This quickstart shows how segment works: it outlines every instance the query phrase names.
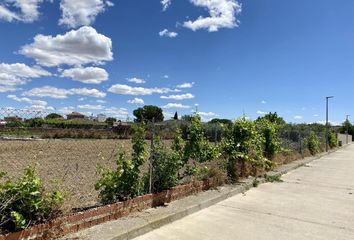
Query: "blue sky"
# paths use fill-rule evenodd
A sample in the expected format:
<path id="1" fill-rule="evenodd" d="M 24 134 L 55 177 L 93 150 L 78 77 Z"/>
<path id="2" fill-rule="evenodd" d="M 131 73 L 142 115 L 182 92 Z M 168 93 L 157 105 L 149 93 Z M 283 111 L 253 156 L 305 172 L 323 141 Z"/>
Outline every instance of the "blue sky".
<path id="1" fill-rule="evenodd" d="M 287 1 L 281 0 L 257 1 L 214 0 L 118 0 L 114 1 L 94 0 L 81 1 L 71 0 L 1 0 L 0 5 L 0 107 L 29 108 L 46 111 L 96 113 L 104 113 L 124 119 L 135 109 L 143 104 L 162 106 L 168 119 L 176 110 L 180 115 L 192 113 L 196 105 L 205 120 L 216 117 L 234 119 L 244 113 L 253 119 L 268 111 L 276 111 L 289 122 L 322 122 L 325 117 L 325 96 L 334 95 L 331 105 L 331 122 L 342 122 L 347 114 L 354 115 L 351 98 L 354 87 L 354 1 L 312 0 Z"/>

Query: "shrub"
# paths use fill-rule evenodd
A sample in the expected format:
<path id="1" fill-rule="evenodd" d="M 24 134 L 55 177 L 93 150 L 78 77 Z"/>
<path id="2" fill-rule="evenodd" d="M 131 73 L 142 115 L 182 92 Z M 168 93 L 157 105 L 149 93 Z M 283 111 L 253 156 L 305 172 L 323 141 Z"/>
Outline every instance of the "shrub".
<path id="1" fill-rule="evenodd" d="M 34 168 L 28 167 L 20 178 L 16 181 L 12 181 L 8 178 L 0 184 L 0 229 L 7 231 L 13 231 L 23 229 L 30 225 L 43 222 L 56 216 L 61 212 L 59 210 L 64 200 L 64 193 L 57 191 L 47 192 L 46 194 L 41 180 L 36 174 Z M 6 174 L 1 173 L 0 178 L 6 178 Z"/>
<path id="2" fill-rule="evenodd" d="M 336 133 L 334 131 L 330 131 L 328 137 L 328 142 L 329 146 L 331 149 L 337 147 L 338 143 L 338 141 Z"/>
<path id="3" fill-rule="evenodd" d="M 188 139 L 187 139 L 184 151 L 184 162 L 187 163 L 189 159 L 191 159 L 200 162 L 204 162 L 212 160 L 218 158 L 220 154 L 217 148 L 211 145 L 208 141 L 204 136 L 204 132 L 201 123 L 201 119 L 199 115 L 194 115 L 191 120 L 191 125 L 188 130 Z"/>
<path id="4" fill-rule="evenodd" d="M 99 165 L 97 169 L 98 173 L 101 177 L 95 185 L 95 189 L 99 191 L 99 197 L 103 203 L 109 203 L 117 201 L 123 201 L 141 194 L 142 188 L 142 182 L 140 176 L 140 171 L 139 169 L 145 160 L 146 153 L 145 130 L 144 126 L 136 126 L 134 129 L 134 135 L 132 141 L 133 147 L 133 151 L 131 160 L 127 159 L 124 152 L 120 152 L 117 159 L 117 168 L 113 170 L 100 166 Z"/>
<path id="5" fill-rule="evenodd" d="M 320 141 L 316 134 L 312 132 L 308 138 L 308 148 L 311 154 L 311 155 L 315 155 L 319 153 L 320 151 Z"/>
<path id="6" fill-rule="evenodd" d="M 258 130 L 262 135 L 264 139 L 263 143 L 263 147 L 264 155 L 269 159 L 273 159 L 276 153 L 280 152 L 280 143 L 277 136 L 278 130 L 281 127 L 276 123 L 270 122 L 268 119 L 264 118 L 259 118 L 256 122 Z"/>
<path id="7" fill-rule="evenodd" d="M 231 180 L 232 181 L 236 181 L 239 177 L 237 173 L 237 162 L 241 163 L 243 167 L 242 172 L 245 168 L 245 163 L 250 163 L 254 167 L 262 167 L 267 168 L 269 163 L 263 156 L 262 147 L 264 142 L 264 138 L 259 134 L 253 121 L 249 121 L 244 116 L 243 118 L 236 120 L 233 125 L 229 130 L 227 134 L 227 138 L 223 140 L 222 146 L 225 154 L 228 159 L 228 174 Z"/>
<path id="8" fill-rule="evenodd" d="M 172 150 L 168 150 L 162 143 L 158 137 L 155 141 L 155 148 L 152 157 L 153 157 L 152 168 L 153 166 L 152 183 L 152 192 L 160 192 L 171 188 L 177 185 L 179 178 L 179 171 L 182 165 L 182 157 L 178 151 Z M 147 184 L 146 189 L 149 188 Z"/>

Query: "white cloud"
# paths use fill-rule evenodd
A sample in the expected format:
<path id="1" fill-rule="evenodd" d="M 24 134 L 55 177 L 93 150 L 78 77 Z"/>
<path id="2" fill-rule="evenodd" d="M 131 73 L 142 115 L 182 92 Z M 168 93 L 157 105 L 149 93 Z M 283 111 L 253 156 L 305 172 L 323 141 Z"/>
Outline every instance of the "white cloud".
<path id="1" fill-rule="evenodd" d="M 15 101 L 19 102 L 23 102 L 28 104 L 30 105 L 24 108 L 36 110 L 53 110 L 53 107 L 48 106 L 48 104 L 46 101 L 38 100 L 33 100 L 25 97 L 21 98 L 20 98 L 15 95 L 8 95 L 7 98 L 8 98 Z"/>
<path id="2" fill-rule="evenodd" d="M 85 68 L 79 67 L 78 68 L 74 68 L 65 70 L 62 72 L 61 77 L 68 77 L 73 79 L 73 80 L 88 84 L 99 84 L 107 80 L 109 76 L 106 70 L 101 68 L 95 67 L 89 67 Z"/>
<path id="3" fill-rule="evenodd" d="M 15 21 L 19 21 L 27 23 L 30 23 L 35 21 L 38 20 L 38 19 L 40 15 L 39 10 L 39 5 L 44 1 L 42 0 L 3 0 L 0 4 L 0 20 L 3 20 L 9 22 Z"/>
<path id="4" fill-rule="evenodd" d="M 303 117 L 298 115 L 293 117 L 295 118 L 293 119 L 299 120 L 303 119 Z"/>
<path id="5" fill-rule="evenodd" d="M 145 104 L 143 99 L 139 98 L 135 98 L 131 100 L 126 101 L 130 104 L 143 105 Z"/>
<path id="6" fill-rule="evenodd" d="M 169 103 L 161 107 L 167 109 L 173 108 L 184 109 L 188 109 L 192 107 L 188 105 L 185 105 L 177 103 Z"/>
<path id="7" fill-rule="evenodd" d="M 216 117 L 219 116 L 215 113 L 211 112 L 198 112 L 198 116 L 199 115 L 203 117 Z"/>
<path id="8" fill-rule="evenodd" d="M 87 0 L 83 1 L 73 0 L 61 0 L 60 4 L 60 8 L 62 12 L 62 16 L 59 21 L 59 25 L 64 25 L 71 28 L 74 28 L 82 26 L 87 26 L 92 24 L 96 20 L 97 15 L 105 11 L 107 7 L 115 5 L 111 1 L 97 0 Z"/>
<path id="9" fill-rule="evenodd" d="M 258 109 L 257 114 L 262 115 L 264 115 L 268 113 L 260 110 L 259 111 Z"/>
<path id="10" fill-rule="evenodd" d="M 10 86 L 6 86 L 0 85 L 0 93 L 11 92 L 16 91 L 17 89 L 16 87 Z"/>
<path id="11" fill-rule="evenodd" d="M 163 96 L 159 97 L 162 99 L 166 99 L 181 100 L 192 99 L 196 97 L 194 95 L 190 93 L 186 93 L 186 94 L 175 95 Z"/>
<path id="12" fill-rule="evenodd" d="M 143 84 L 147 82 L 143 79 L 138 78 L 134 77 L 135 78 L 129 78 L 127 79 L 129 83 L 130 82 L 138 84 Z"/>
<path id="13" fill-rule="evenodd" d="M 263 101 L 262 99 L 261 104 L 267 104 L 267 103 L 264 99 Z"/>
<path id="14" fill-rule="evenodd" d="M 30 90 L 23 93 L 22 95 L 25 96 L 44 97 L 48 97 L 58 99 L 64 99 L 68 97 L 70 95 L 81 95 L 85 96 L 98 98 L 102 98 L 106 96 L 106 93 L 100 91 L 96 89 L 79 88 L 69 89 L 60 89 L 55 87 L 49 86 L 45 86 L 38 88 L 34 88 Z"/>
<path id="15" fill-rule="evenodd" d="M 193 82 L 191 83 L 185 83 L 175 86 L 178 88 L 192 88 L 195 83 Z"/>
<path id="16" fill-rule="evenodd" d="M 51 76 L 51 73 L 41 68 L 36 66 L 34 67 L 30 67 L 24 64 L 18 63 L 12 64 L 0 63 L 0 92 L 4 92 L 13 91 L 17 90 L 17 86 L 26 84 L 32 78 L 39 78 L 45 76 Z"/>
<path id="17" fill-rule="evenodd" d="M 169 31 L 168 29 L 165 29 L 159 32 L 159 36 L 163 37 L 176 38 L 178 35 L 178 33 Z"/>
<path id="18" fill-rule="evenodd" d="M 84 105 L 80 105 L 76 106 L 80 109 L 84 109 L 95 110 L 101 110 L 105 107 L 101 105 L 96 105 L 86 104 Z"/>
<path id="19" fill-rule="evenodd" d="M 314 114 L 313 117 L 319 117 L 319 115 L 318 114 Z"/>
<path id="20" fill-rule="evenodd" d="M 67 106 L 69 107 L 63 107 L 58 109 L 58 112 L 64 114 L 69 114 L 71 113 L 76 109 L 72 106 Z"/>
<path id="21" fill-rule="evenodd" d="M 111 86 L 108 90 L 108 91 L 116 94 L 129 95 L 151 95 L 157 93 L 157 94 L 161 94 L 178 91 L 179 90 L 174 90 L 167 88 L 153 88 L 133 87 L 127 85 L 118 84 Z"/>
<path id="22" fill-rule="evenodd" d="M 239 22 L 236 18 L 236 15 L 240 13 L 242 9 L 241 5 L 235 0 L 190 0 L 192 4 L 198 7 L 202 7 L 208 9 L 210 16 L 208 17 L 199 16 L 194 22 L 190 20 L 183 23 L 183 26 L 190 29 L 194 31 L 201 29 L 208 29 L 209 32 L 215 32 L 222 28 L 232 28 L 237 27 Z"/>
<path id="23" fill-rule="evenodd" d="M 110 116 L 117 117 L 115 118 L 123 119 L 129 116 L 129 113 L 127 109 L 123 108 L 109 107 L 110 108 L 106 108 L 103 113 Z"/>
<path id="24" fill-rule="evenodd" d="M 161 2 L 163 9 L 163 11 L 166 11 L 171 4 L 172 2 L 172 0 L 163 0 L 159 1 Z"/>
<path id="25" fill-rule="evenodd" d="M 85 26 L 77 30 L 73 30 L 68 32 L 63 35 L 52 36 L 36 35 L 33 43 L 26 45 L 21 48 L 20 53 L 28 57 L 35 59 L 36 62 L 41 65 L 51 67 L 63 65 L 79 65 L 91 63 L 98 64 L 103 64 L 104 61 L 109 61 L 113 60 L 112 45 L 111 39 L 97 32 L 94 28 Z"/>
<path id="26" fill-rule="evenodd" d="M 96 100 L 97 103 L 99 103 L 103 104 L 107 102 L 107 101 L 99 99 L 100 100 Z"/>
<path id="27" fill-rule="evenodd" d="M 168 79 L 169 77 L 169 75 L 164 75 L 163 78 Z"/>

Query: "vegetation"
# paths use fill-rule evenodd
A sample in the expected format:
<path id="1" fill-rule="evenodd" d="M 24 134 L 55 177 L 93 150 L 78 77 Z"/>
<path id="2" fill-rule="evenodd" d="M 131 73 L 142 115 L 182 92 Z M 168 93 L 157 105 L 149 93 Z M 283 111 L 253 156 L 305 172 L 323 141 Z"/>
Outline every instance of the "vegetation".
<path id="1" fill-rule="evenodd" d="M 228 175 L 232 181 L 236 181 L 239 177 L 237 169 L 238 164 L 240 163 L 243 171 L 245 168 L 245 164 L 248 163 L 255 167 L 258 166 L 264 166 L 265 168 L 267 162 L 263 155 L 262 147 L 264 143 L 264 139 L 260 133 L 257 130 L 255 122 L 248 120 L 244 117 L 235 121 L 233 125 L 228 132 L 227 138 L 223 140 L 223 149 L 225 154 L 228 159 Z"/>
<path id="2" fill-rule="evenodd" d="M 145 122 L 143 123 L 152 122 L 153 120 L 156 122 L 162 122 L 164 119 L 163 113 L 162 109 L 156 106 L 148 105 L 145 106 L 137 109 L 133 111 L 133 115 L 134 115 L 136 119 L 134 120 L 139 123 Z"/>
<path id="3" fill-rule="evenodd" d="M 281 175 L 277 174 L 278 175 L 274 175 L 272 176 L 266 175 L 266 181 L 269 182 L 273 183 L 274 182 L 283 182 L 282 178 L 281 180 Z"/>
<path id="4" fill-rule="evenodd" d="M 232 121 L 228 119 L 222 119 L 214 118 L 216 119 L 212 119 L 212 120 L 208 122 L 211 124 L 222 124 L 226 126 L 227 126 L 227 127 L 232 125 Z"/>
<path id="5" fill-rule="evenodd" d="M 264 140 L 263 143 L 263 147 L 264 155 L 269 159 L 273 159 L 276 153 L 280 152 L 280 143 L 278 139 L 278 130 L 282 126 L 278 124 L 278 121 L 270 121 L 269 118 L 265 117 L 257 119 L 256 124 L 258 131 L 262 136 Z"/>
<path id="6" fill-rule="evenodd" d="M 117 119 L 112 117 L 108 117 L 105 121 L 106 124 L 110 127 L 112 127 L 113 126 L 116 121 L 117 123 Z"/>
<path id="7" fill-rule="evenodd" d="M 60 115 L 56 113 L 52 113 L 48 114 L 45 118 L 46 120 L 51 119 L 63 119 L 63 116 Z"/>
<path id="8" fill-rule="evenodd" d="M 141 165 L 145 162 L 146 152 L 145 131 L 145 127 L 141 125 L 135 127 L 134 132 L 134 136 L 132 140 L 133 147 L 133 151 L 131 159 L 127 159 L 124 152 L 120 152 L 117 161 L 116 160 L 117 167 L 115 170 L 109 169 L 102 166 L 98 166 L 98 173 L 101 177 L 95 185 L 95 189 L 99 191 L 99 195 L 102 202 L 106 203 L 110 203 L 116 201 L 121 201 L 137 196 L 141 194 L 143 188 L 143 184 L 140 177 L 140 169 Z"/>
<path id="9" fill-rule="evenodd" d="M 204 135 L 204 131 L 201 123 L 201 119 L 199 115 L 196 115 L 191 118 L 191 124 L 188 130 L 188 137 L 186 141 L 184 153 L 184 162 L 187 163 L 190 159 L 201 163 L 203 162 L 210 161 L 219 157 L 220 154 L 217 148 L 211 145 Z"/>
<path id="10" fill-rule="evenodd" d="M 59 191 L 45 192 L 41 179 L 36 174 L 34 168 L 28 166 L 23 175 L 17 181 L 13 181 L 8 178 L 5 173 L 0 173 L 0 180 L 5 180 L 0 182 L 0 229 L 7 231 L 13 231 L 23 229 L 34 224 L 43 222 L 54 217 L 58 214 L 64 199 L 64 193 Z"/>
<path id="11" fill-rule="evenodd" d="M 337 135 L 333 130 L 329 132 L 328 137 L 328 142 L 329 146 L 331 149 L 336 147 L 338 146 L 338 142 Z"/>
<path id="12" fill-rule="evenodd" d="M 309 137 L 308 140 L 308 148 L 311 154 L 314 155 L 318 154 L 320 151 L 320 141 L 318 137 L 317 138 L 316 134 L 312 132 Z"/>

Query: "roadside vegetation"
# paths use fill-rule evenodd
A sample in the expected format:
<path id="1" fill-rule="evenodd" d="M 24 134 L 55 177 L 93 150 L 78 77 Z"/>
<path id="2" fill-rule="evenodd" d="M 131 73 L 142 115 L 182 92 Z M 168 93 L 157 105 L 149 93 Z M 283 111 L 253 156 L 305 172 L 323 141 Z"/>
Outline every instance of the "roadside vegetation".
<path id="1" fill-rule="evenodd" d="M 182 124 L 169 131 L 170 140 L 168 144 L 162 140 L 161 132 L 151 128 L 151 117 L 154 125 L 155 117 L 145 115 L 147 110 L 141 109 L 134 114 L 139 117 L 139 121 L 133 125 L 131 142 L 132 150 L 130 156 L 125 153 L 125 149 L 120 149 L 116 157 L 114 168 L 101 164 L 97 166 L 97 173 L 99 177 L 94 187 L 98 192 L 101 203 L 106 204 L 127 200 L 148 193 L 157 193 L 171 188 L 178 185 L 197 180 L 209 181 L 211 187 L 215 188 L 226 183 L 235 183 L 242 177 L 255 176 L 254 187 L 259 185 L 258 176 L 264 176 L 265 172 L 272 169 L 279 163 L 276 159 L 290 156 L 294 150 L 302 153 L 307 151 L 312 155 L 316 155 L 322 151 L 324 141 L 323 134 L 325 127 L 315 124 L 309 125 L 301 124 L 297 125 L 286 124 L 284 120 L 275 113 L 270 113 L 254 121 L 243 117 L 232 122 L 224 119 L 216 119 L 208 123 L 202 123 L 200 116 L 196 115 L 185 117 L 187 124 Z M 60 210 L 65 198 L 65 193 L 60 191 L 45 191 L 41 179 L 37 176 L 34 168 L 28 167 L 20 178 L 13 180 L 4 173 L 0 173 L 0 229 L 4 232 L 15 231 L 53 218 L 60 214 Z M 46 123 L 63 124 L 55 114 L 44 120 L 33 119 L 30 124 L 34 126 Z M 334 148 L 338 145 L 335 131 L 330 131 L 328 137 L 329 147 Z M 281 182 L 280 176 L 267 176 L 266 181 L 271 182 Z M 290 139 L 299 144 L 294 147 L 287 142 Z M 298 154 L 291 158 L 294 160 L 304 156 Z M 152 109 L 156 114 L 160 115 L 159 109 Z M 152 142 L 150 147 L 147 143 L 147 137 Z M 116 120 L 110 119 L 109 124 Z M 147 170 L 142 166 L 149 166 Z M 65 124 L 75 124 L 66 122 Z"/>

